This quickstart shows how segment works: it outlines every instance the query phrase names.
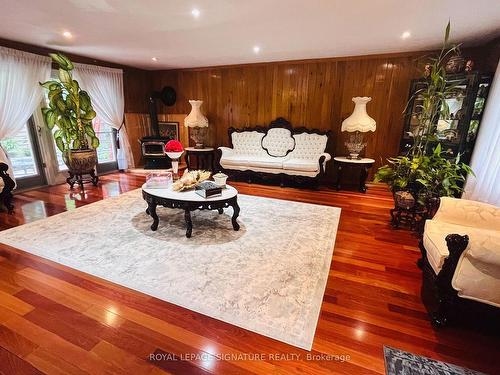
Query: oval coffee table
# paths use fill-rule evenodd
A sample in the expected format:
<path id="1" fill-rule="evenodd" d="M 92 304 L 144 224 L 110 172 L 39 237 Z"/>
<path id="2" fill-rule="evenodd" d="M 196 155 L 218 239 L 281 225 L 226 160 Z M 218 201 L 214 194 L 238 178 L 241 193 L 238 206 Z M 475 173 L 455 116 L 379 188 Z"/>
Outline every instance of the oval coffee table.
<path id="1" fill-rule="evenodd" d="M 237 220 L 240 210 L 237 201 L 237 197 L 238 191 L 233 187 L 227 184 L 225 189 L 222 189 L 222 196 L 205 198 L 195 193 L 194 189 L 180 192 L 173 191 L 171 187 L 163 189 L 153 188 L 147 188 L 144 183 L 142 187 L 142 195 L 148 206 L 145 212 L 153 218 L 153 223 L 150 230 L 156 231 L 158 227 L 159 221 L 156 211 L 157 206 L 163 206 L 169 208 L 175 208 L 184 210 L 187 229 L 186 230 L 186 237 L 190 238 L 192 233 L 192 228 L 191 211 L 198 210 L 218 210 L 219 214 L 223 214 L 223 209 L 230 206 L 233 208 L 232 223 L 233 229 L 237 232 L 240 228 Z"/>

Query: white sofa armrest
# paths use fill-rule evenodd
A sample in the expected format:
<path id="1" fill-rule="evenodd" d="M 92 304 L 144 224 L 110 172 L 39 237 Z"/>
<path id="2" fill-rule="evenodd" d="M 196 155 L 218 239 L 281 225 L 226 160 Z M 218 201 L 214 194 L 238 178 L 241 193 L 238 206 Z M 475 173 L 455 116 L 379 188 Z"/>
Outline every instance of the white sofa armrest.
<path id="1" fill-rule="evenodd" d="M 319 161 L 324 155 L 324 159 L 322 165 L 322 169 L 324 173 L 326 170 L 326 163 L 331 160 L 331 155 L 328 153 L 321 153 L 323 154 L 319 155 Z"/>
<path id="2" fill-rule="evenodd" d="M 496 230 L 500 227 L 500 208 L 485 203 L 469 200 L 446 197 L 441 197 L 439 207 L 433 218 L 433 220 L 443 221 L 448 223 L 466 226 L 467 227 L 474 227 L 483 229 Z"/>
<path id="3" fill-rule="evenodd" d="M 217 148 L 220 150 L 221 150 L 221 158 L 230 156 L 234 151 L 235 150 L 228 147 L 227 147 L 222 146 Z"/>

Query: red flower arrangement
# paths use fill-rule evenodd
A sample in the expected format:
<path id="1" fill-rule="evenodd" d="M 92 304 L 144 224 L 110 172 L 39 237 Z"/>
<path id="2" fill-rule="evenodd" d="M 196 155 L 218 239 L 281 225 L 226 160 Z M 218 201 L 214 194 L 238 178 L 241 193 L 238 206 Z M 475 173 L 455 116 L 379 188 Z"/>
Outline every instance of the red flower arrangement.
<path id="1" fill-rule="evenodd" d="M 175 140 L 169 140 L 165 146 L 165 151 L 168 152 L 181 152 L 184 150 L 182 145 L 179 141 Z"/>

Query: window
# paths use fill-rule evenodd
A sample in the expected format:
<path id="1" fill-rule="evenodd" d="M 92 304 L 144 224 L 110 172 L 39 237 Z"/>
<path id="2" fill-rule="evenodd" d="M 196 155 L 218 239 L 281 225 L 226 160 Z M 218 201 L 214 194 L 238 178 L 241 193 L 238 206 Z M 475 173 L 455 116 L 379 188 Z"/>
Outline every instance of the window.
<path id="1" fill-rule="evenodd" d="M 93 121 L 93 127 L 97 137 L 99 138 L 100 144 L 97 151 L 98 160 L 99 164 L 107 163 L 111 163 L 116 161 L 116 131 L 109 126 L 103 123 L 100 119 L 96 117 Z"/>
<path id="2" fill-rule="evenodd" d="M 26 124 L 19 133 L 13 137 L 2 140 L 1 145 L 7 153 L 11 161 L 13 168 L 14 177 L 19 178 L 35 176 L 39 174 L 34 154 L 32 141 L 30 133 Z"/>

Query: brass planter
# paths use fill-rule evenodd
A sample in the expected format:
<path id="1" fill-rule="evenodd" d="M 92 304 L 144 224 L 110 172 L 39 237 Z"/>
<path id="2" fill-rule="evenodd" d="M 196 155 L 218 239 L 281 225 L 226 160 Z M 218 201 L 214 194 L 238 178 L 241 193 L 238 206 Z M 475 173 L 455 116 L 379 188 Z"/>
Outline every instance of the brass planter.
<path id="1" fill-rule="evenodd" d="M 70 173 L 76 175 L 91 174 L 89 173 L 94 172 L 95 167 L 97 163 L 97 155 L 96 150 L 86 149 L 88 150 L 71 150 L 67 156 L 63 157 L 63 159 L 68 168 Z"/>

